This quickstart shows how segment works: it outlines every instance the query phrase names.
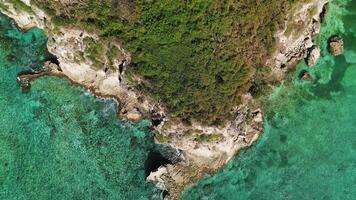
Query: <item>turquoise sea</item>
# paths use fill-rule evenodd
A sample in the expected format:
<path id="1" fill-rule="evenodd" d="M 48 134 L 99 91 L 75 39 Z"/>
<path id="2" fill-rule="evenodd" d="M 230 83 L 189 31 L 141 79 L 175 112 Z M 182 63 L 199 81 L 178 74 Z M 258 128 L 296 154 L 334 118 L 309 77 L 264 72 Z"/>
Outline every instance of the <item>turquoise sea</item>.
<path id="1" fill-rule="evenodd" d="M 341 200 L 356 199 L 356 0 L 346 1 L 332 0 L 329 5 L 328 16 L 322 27 L 321 36 L 316 40 L 323 48 L 323 57 L 317 65 L 312 68 L 306 67 L 304 63 L 300 64 L 292 78 L 292 84 L 282 84 L 268 100 L 268 115 L 265 121 L 265 132 L 254 146 L 241 152 L 223 169 L 214 176 L 205 178 L 197 184 L 184 192 L 183 199 L 212 199 L 216 200 L 229 199 L 273 200 L 278 199 L 299 200 L 303 199 L 308 200 Z M 344 38 L 345 48 L 345 54 L 334 58 L 327 51 L 327 39 L 334 34 L 338 34 Z M 314 81 L 306 82 L 297 79 L 299 72 L 304 69 L 310 71 Z"/>
<path id="2" fill-rule="evenodd" d="M 31 91 L 25 95 L 16 81 L 16 75 L 20 72 L 42 67 L 43 61 L 50 57 L 45 48 L 46 38 L 42 30 L 34 29 L 22 34 L 7 17 L 0 15 L 0 199 L 33 199 L 37 200 L 58 199 L 152 199 L 156 193 L 153 186 L 145 182 L 145 160 L 154 146 L 149 122 L 145 121 L 135 124 L 117 120 L 116 113 L 117 106 L 114 100 L 99 100 L 81 88 L 71 85 L 68 81 L 54 77 L 42 77 L 33 82 Z M 309 68 L 302 62 L 291 76 L 291 80 L 281 84 L 266 101 L 268 108 L 265 120 L 265 131 L 254 146 L 241 152 L 214 176 L 208 176 L 195 185 L 183 192 L 182 200 L 211 199 L 271 200 L 278 199 L 356 199 L 356 0 L 331 0 L 327 17 L 317 42 L 322 47 L 323 57 L 316 66 Z M 327 52 L 327 41 L 329 37 L 336 34 L 343 36 L 345 45 L 345 54 L 334 58 Z M 304 69 L 308 70 L 313 77 L 312 81 L 298 81 L 299 72 Z"/>
<path id="3" fill-rule="evenodd" d="M 99 100 L 80 87 L 72 86 L 69 81 L 54 77 L 42 77 L 33 82 L 31 90 L 28 94 L 23 94 L 15 78 L 19 72 L 32 70 L 41 67 L 44 60 L 49 58 L 46 48 L 46 37 L 40 29 L 34 29 L 22 34 L 7 17 L 0 15 L 0 200 L 56 200 L 65 199 L 69 200 L 96 199 L 150 199 L 154 193 L 154 186 L 145 182 L 145 161 L 149 152 L 153 147 L 153 140 L 150 130 L 150 123 L 146 121 L 137 124 L 133 124 L 117 120 L 116 112 L 117 106 L 114 100 Z"/>

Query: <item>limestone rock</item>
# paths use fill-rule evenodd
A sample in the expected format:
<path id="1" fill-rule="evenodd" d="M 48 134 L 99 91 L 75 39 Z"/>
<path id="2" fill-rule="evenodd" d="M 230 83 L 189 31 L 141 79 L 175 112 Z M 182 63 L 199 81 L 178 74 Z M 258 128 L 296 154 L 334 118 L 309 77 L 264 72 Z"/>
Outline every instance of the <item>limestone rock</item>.
<path id="1" fill-rule="evenodd" d="M 128 113 L 126 116 L 126 117 L 129 121 L 136 122 L 140 121 L 142 119 L 142 115 L 138 112 L 133 112 L 135 111 Z"/>
<path id="2" fill-rule="evenodd" d="M 159 169 L 154 172 L 151 172 L 147 178 L 145 179 L 148 181 L 154 183 L 163 183 L 164 181 L 161 176 L 163 176 L 163 175 L 168 173 L 167 167 L 163 166 L 162 166 L 158 168 Z"/>
<path id="3" fill-rule="evenodd" d="M 252 112 L 254 122 L 260 123 L 264 120 L 263 119 L 262 113 L 260 109 L 258 109 Z"/>
<path id="4" fill-rule="evenodd" d="M 308 55 L 306 59 L 306 62 L 308 66 L 312 66 L 316 64 L 318 61 L 321 55 L 320 50 L 318 47 L 315 46 L 311 47 L 308 51 Z"/>
<path id="5" fill-rule="evenodd" d="M 343 40 L 341 37 L 337 36 L 334 36 L 329 39 L 329 51 L 333 56 L 337 56 L 343 54 L 344 47 Z"/>

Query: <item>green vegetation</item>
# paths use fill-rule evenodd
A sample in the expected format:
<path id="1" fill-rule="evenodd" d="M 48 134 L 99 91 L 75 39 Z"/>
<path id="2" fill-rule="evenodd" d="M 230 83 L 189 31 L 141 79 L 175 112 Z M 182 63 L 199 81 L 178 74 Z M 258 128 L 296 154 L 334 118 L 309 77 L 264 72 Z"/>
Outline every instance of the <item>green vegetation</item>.
<path id="1" fill-rule="evenodd" d="M 85 47 L 86 45 L 85 52 L 85 56 L 86 56 L 91 60 L 93 61 L 94 67 L 99 68 L 103 68 L 101 67 L 105 65 L 105 62 L 103 56 L 106 51 L 104 48 L 103 44 L 99 43 L 92 38 L 91 37 L 87 37 L 83 40 Z"/>
<path id="2" fill-rule="evenodd" d="M 85 50 L 83 54 L 84 55 L 79 55 L 76 57 L 79 63 L 84 57 L 85 57 L 90 59 L 93 63 L 93 67 L 97 69 L 104 69 L 104 67 L 111 67 L 109 68 L 114 69 L 118 66 L 114 66 L 114 60 L 120 60 L 123 58 L 123 54 L 119 48 L 109 42 L 111 40 L 97 40 L 91 37 L 86 37 L 82 40 L 85 46 Z"/>
<path id="3" fill-rule="evenodd" d="M 170 0 L 161 1 L 153 0 L 85 0 L 62 3 L 49 0 L 32 0 L 54 17 L 54 21 L 58 24 L 65 25 L 75 25 L 98 32 L 102 38 L 110 38 L 114 37 L 121 40 L 125 47 L 132 55 L 132 65 L 127 74 L 139 75 L 148 80 L 137 87 L 165 104 L 174 116 L 179 117 L 187 121 L 193 118 L 209 124 L 221 122 L 228 117 L 231 109 L 239 103 L 239 96 L 250 89 L 256 76 L 255 72 L 264 67 L 265 60 L 274 45 L 273 34 L 281 26 L 291 1 L 285 0 L 184 0 L 180 1 Z M 261 91 L 255 90 L 256 94 Z"/>
<path id="4" fill-rule="evenodd" d="M 166 143 L 169 143 L 170 139 L 171 138 L 167 136 L 162 134 L 163 133 L 157 133 L 156 132 L 155 137 L 159 143 L 164 143 L 162 144 Z"/>
<path id="5" fill-rule="evenodd" d="M 288 35 L 289 35 L 293 34 L 294 31 L 298 32 L 298 30 L 303 29 L 301 28 L 305 27 L 306 23 L 310 23 L 307 21 L 302 21 L 300 20 L 296 21 L 296 16 L 294 15 L 288 22 L 287 28 L 285 34 Z M 317 6 L 317 5 L 315 5 L 308 8 L 307 16 L 304 17 L 310 18 L 317 14 L 318 11 Z M 296 4 L 291 10 L 299 9 L 299 8 Z M 300 0 L 300 2 L 307 2 L 307 0 Z M 293 11 L 292 12 L 293 14 Z"/>
<path id="6" fill-rule="evenodd" d="M 4 4 L 0 4 L 0 10 L 8 10 L 10 8 L 8 6 Z"/>
<path id="7" fill-rule="evenodd" d="M 196 136 L 194 140 L 198 142 L 213 142 L 218 141 L 222 139 L 222 135 L 220 134 L 201 134 L 197 136 Z"/>
<path id="8" fill-rule="evenodd" d="M 33 13 L 33 12 L 32 8 L 24 3 L 23 1 L 19 0 L 11 0 L 8 2 L 12 3 L 15 9 L 23 10 L 29 13 Z"/>
<path id="9" fill-rule="evenodd" d="M 109 49 L 106 53 L 109 62 L 109 66 L 113 68 L 118 67 L 113 65 L 115 64 L 112 61 L 115 59 L 122 58 L 123 56 L 123 55 L 119 48 L 113 45 Z"/>

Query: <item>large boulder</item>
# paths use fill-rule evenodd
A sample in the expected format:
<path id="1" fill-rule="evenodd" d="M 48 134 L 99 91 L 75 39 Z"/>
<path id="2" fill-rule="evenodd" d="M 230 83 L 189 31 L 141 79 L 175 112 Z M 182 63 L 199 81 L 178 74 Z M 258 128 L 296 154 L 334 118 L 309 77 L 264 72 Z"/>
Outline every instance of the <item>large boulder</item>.
<path id="1" fill-rule="evenodd" d="M 126 118 L 130 121 L 134 122 L 138 122 L 142 119 L 142 115 L 137 111 L 133 110 L 135 111 L 132 111 L 127 113 Z"/>
<path id="2" fill-rule="evenodd" d="M 328 47 L 329 51 L 333 56 L 337 56 L 343 54 L 344 47 L 343 40 L 341 37 L 337 36 L 333 36 L 329 39 L 329 43 Z"/>
<path id="3" fill-rule="evenodd" d="M 308 55 L 306 59 L 306 62 L 308 66 L 312 66 L 316 64 L 318 61 L 321 55 L 320 50 L 318 47 L 315 46 L 311 47 L 308 51 Z"/>

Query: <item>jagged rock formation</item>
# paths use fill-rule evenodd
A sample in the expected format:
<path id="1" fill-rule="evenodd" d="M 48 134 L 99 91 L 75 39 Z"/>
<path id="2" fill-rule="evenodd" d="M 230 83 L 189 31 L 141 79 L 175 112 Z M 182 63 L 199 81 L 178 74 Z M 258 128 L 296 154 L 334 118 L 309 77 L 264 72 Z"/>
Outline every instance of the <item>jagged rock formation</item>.
<path id="1" fill-rule="evenodd" d="M 170 139 L 161 142 L 156 136 L 158 144 L 162 142 L 168 144 L 180 152 L 177 164 L 173 162 L 165 167 L 165 173 L 159 181 L 148 179 L 168 189 L 173 199 L 177 198 L 184 187 L 197 181 L 207 173 L 213 173 L 219 168 L 226 164 L 237 151 L 252 144 L 258 137 L 262 129 L 262 113 L 250 95 L 245 95 L 242 105 L 236 108 L 233 112 L 235 119 L 225 125 L 219 126 L 204 126 L 196 122 L 188 125 L 180 121 L 175 121 L 168 116 L 159 104 L 155 104 L 148 98 L 140 94 L 130 86 L 124 78 L 120 76 L 130 61 L 130 54 L 120 47 L 118 43 L 103 41 L 94 33 L 72 27 L 56 27 L 51 21 L 51 17 L 35 6 L 31 5 L 32 13 L 14 8 L 10 1 L 3 0 L 9 9 L 1 11 L 15 20 L 24 31 L 32 27 L 38 27 L 44 29 L 49 39 L 47 44 L 48 50 L 58 58 L 59 69 L 50 74 L 66 77 L 76 83 L 84 86 L 98 95 L 116 97 L 120 103 L 120 117 L 134 121 L 140 120 L 145 117 L 154 119 L 155 129 L 158 134 Z M 108 48 L 113 45 L 121 51 L 122 57 L 115 57 L 111 62 L 116 66 L 123 66 L 110 70 L 93 68 L 93 60 L 86 56 L 87 46 L 85 40 L 89 39 L 104 44 L 104 48 Z M 104 55 L 102 59 L 109 62 L 108 57 Z M 161 173 L 161 169 L 149 176 L 155 176 L 155 173 Z"/>
<path id="2" fill-rule="evenodd" d="M 299 75 L 300 80 L 306 81 L 311 79 L 312 78 L 309 72 L 305 70 L 302 70 Z"/>
<path id="3" fill-rule="evenodd" d="M 49 51 L 58 57 L 59 70 L 55 70 L 53 74 L 66 77 L 74 82 L 84 86 L 99 95 L 116 97 L 120 103 L 120 118 L 137 121 L 143 118 L 150 118 L 155 126 L 156 138 L 157 143 L 168 144 L 180 154 L 171 154 L 172 163 L 160 167 L 149 175 L 147 180 L 156 183 L 157 187 L 169 191 L 171 199 L 178 199 L 181 191 L 187 186 L 197 181 L 206 174 L 212 174 L 227 163 L 240 149 L 250 146 L 258 137 L 262 130 L 262 112 L 259 105 L 249 93 L 242 96 L 241 104 L 231 112 L 232 120 L 223 125 L 213 125 L 207 126 L 194 121 L 188 124 L 180 120 L 174 119 L 169 116 L 160 104 L 136 91 L 122 75 L 130 62 L 131 54 L 120 47 L 120 42 L 102 40 L 97 34 L 73 27 L 56 27 L 51 21 L 51 17 L 28 1 L 22 1 L 31 7 L 32 13 L 21 9 L 15 9 L 10 0 L 0 0 L 7 8 L 0 7 L 0 11 L 14 19 L 23 30 L 27 30 L 32 27 L 38 27 L 44 29 L 49 38 L 47 46 Z M 284 66 L 309 56 L 311 65 L 317 61 L 317 50 L 313 50 L 313 38 L 319 31 L 319 26 L 321 19 L 320 14 L 324 8 L 325 0 L 313 0 L 290 14 L 286 24 L 286 28 L 275 35 L 278 41 L 278 51 L 269 63 L 274 73 L 282 79 L 285 72 Z M 113 48 L 119 49 L 121 56 L 117 56 L 111 59 L 105 54 L 100 54 L 99 64 L 111 63 L 112 68 L 106 66 L 100 69 L 92 68 L 96 64 L 87 51 L 89 47 L 87 40 L 102 44 L 105 52 Z M 291 33 L 287 33 L 287 27 L 293 21 L 302 22 L 302 31 L 295 32 L 293 27 Z M 316 8 L 317 12 L 313 15 L 306 14 L 311 8 Z M 74 1 L 59 0 L 67 6 Z"/>
<path id="4" fill-rule="evenodd" d="M 343 51 L 344 47 L 342 38 L 338 36 L 332 36 L 329 40 L 328 48 L 330 53 L 334 56 L 337 56 L 343 54 Z"/>
<path id="5" fill-rule="evenodd" d="M 282 80 L 288 70 L 287 66 L 295 65 L 298 61 L 308 57 L 308 64 L 312 65 L 316 63 L 320 53 L 314 43 L 314 37 L 320 32 L 320 24 L 324 17 L 328 0 L 312 0 L 295 9 L 295 12 L 291 12 L 286 21 L 285 29 L 279 32 L 275 36 L 277 40 L 277 50 L 274 55 L 272 60 L 267 61 L 271 67 L 272 65 L 272 70 L 275 76 L 278 80 Z"/>
<path id="6" fill-rule="evenodd" d="M 151 173 L 147 180 L 160 186 L 164 185 L 169 192 L 172 199 L 177 199 L 181 191 L 187 186 L 197 181 L 206 174 L 213 174 L 219 168 L 225 165 L 235 154 L 239 150 L 249 146 L 255 142 L 262 130 L 262 113 L 260 109 L 251 109 L 254 103 L 254 101 L 251 95 L 245 95 L 242 101 L 242 105 L 236 108 L 233 112 L 234 118 L 224 126 L 219 127 L 213 126 L 203 126 L 196 124 L 187 125 L 182 123 L 172 123 L 168 122 L 162 124 L 157 127 L 158 133 L 167 140 L 166 142 L 175 148 L 182 150 L 182 161 L 172 165 L 163 166 L 157 171 Z"/>
<path id="7" fill-rule="evenodd" d="M 152 107 L 159 107 L 153 103 L 149 98 L 135 91 L 122 76 L 125 68 L 131 61 L 131 55 L 122 48 L 118 42 L 114 41 L 110 41 L 100 40 L 97 34 L 88 32 L 84 30 L 72 27 L 57 27 L 51 21 L 51 17 L 28 1 L 23 1 L 24 5 L 31 6 L 31 12 L 27 9 L 15 8 L 11 1 L 2 0 L 0 1 L 4 6 L 0 8 L 1 12 L 14 19 L 19 27 L 24 31 L 34 27 L 42 28 L 48 37 L 47 47 L 49 52 L 57 57 L 61 75 L 68 78 L 72 81 L 76 83 L 84 86 L 97 95 L 102 96 L 115 97 L 120 103 L 120 118 L 135 121 L 145 118 L 149 118 L 149 112 Z M 92 67 L 96 64 L 88 54 L 90 54 L 87 40 L 101 44 L 103 53 L 99 55 L 103 61 L 104 67 L 100 68 Z M 111 56 L 107 55 L 108 51 L 114 49 L 119 52 L 117 56 Z"/>
<path id="8" fill-rule="evenodd" d="M 308 54 L 306 58 L 306 62 L 308 66 L 312 66 L 316 64 L 318 61 L 321 55 L 320 49 L 316 46 L 312 46 L 309 50 L 308 48 Z"/>

